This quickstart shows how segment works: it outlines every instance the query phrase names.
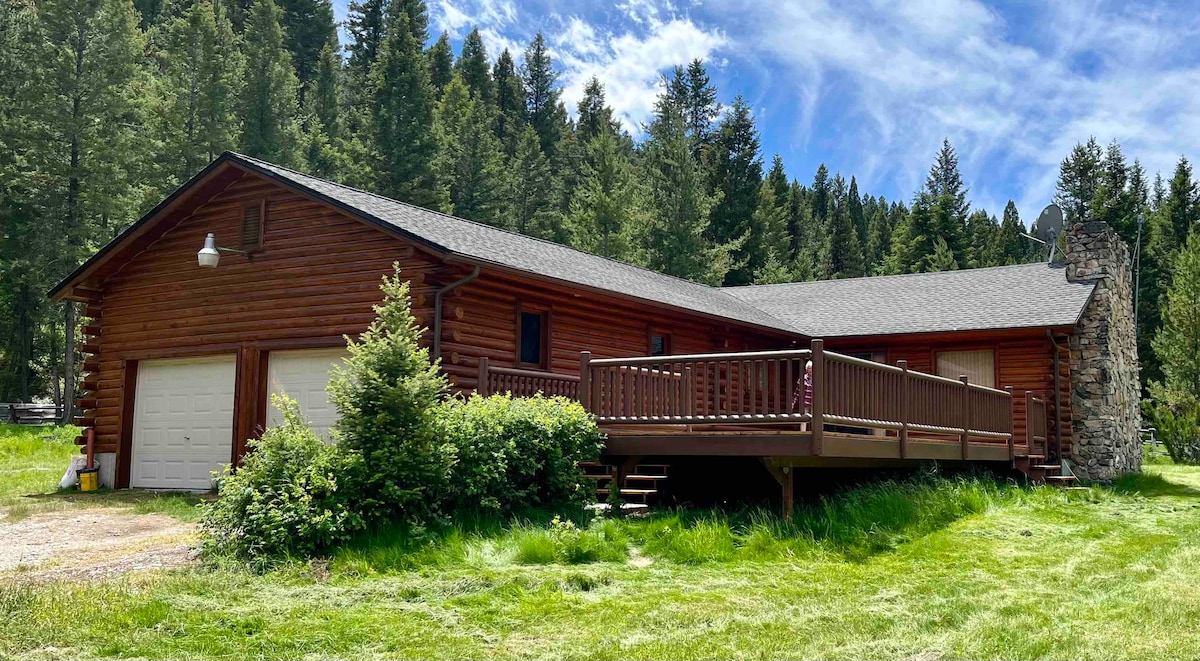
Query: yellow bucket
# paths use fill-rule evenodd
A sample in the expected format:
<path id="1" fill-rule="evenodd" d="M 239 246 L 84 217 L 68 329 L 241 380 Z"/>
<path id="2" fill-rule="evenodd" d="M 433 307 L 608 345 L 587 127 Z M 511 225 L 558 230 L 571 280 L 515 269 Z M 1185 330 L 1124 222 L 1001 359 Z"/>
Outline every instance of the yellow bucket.
<path id="1" fill-rule="evenodd" d="M 95 491 L 98 489 L 98 468 L 82 469 L 77 471 L 79 482 L 80 490 L 84 492 Z"/>

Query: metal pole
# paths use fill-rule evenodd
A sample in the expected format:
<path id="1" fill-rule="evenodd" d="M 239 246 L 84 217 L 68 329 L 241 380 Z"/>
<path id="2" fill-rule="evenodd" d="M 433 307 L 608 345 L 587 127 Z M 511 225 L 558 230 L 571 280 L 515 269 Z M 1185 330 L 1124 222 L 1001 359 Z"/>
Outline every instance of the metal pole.
<path id="1" fill-rule="evenodd" d="M 1140 288 L 1140 249 L 1142 230 L 1144 219 L 1144 212 L 1139 212 L 1138 216 L 1137 235 L 1135 247 L 1134 267 L 1135 271 L 1134 307 L 1135 339 L 1138 334 L 1138 312 Z"/>

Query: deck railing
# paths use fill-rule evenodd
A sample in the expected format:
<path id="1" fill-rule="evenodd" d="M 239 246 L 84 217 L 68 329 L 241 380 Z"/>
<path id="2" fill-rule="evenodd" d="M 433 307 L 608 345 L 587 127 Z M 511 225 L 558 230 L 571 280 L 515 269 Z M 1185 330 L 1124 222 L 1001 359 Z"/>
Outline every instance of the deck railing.
<path id="1" fill-rule="evenodd" d="M 1026 400 L 1027 421 L 1026 426 L 1026 445 L 1030 454 L 1034 453 L 1035 448 L 1039 447 L 1043 450 L 1043 454 L 1048 456 L 1048 419 L 1047 404 L 1045 400 L 1036 396 L 1033 392 L 1026 391 Z"/>
<path id="2" fill-rule="evenodd" d="M 517 397 L 530 397 L 539 393 L 549 396 L 561 396 L 578 400 L 580 379 L 579 375 L 556 373 L 505 367 L 491 366 L 487 357 L 479 358 L 477 392 L 484 396 L 496 393 L 508 392 Z"/>
<path id="3" fill-rule="evenodd" d="M 903 360 L 896 367 L 824 350 L 822 340 L 814 340 L 810 349 L 800 350 L 592 359 L 589 352 L 581 353 L 580 399 L 601 425 L 681 424 L 760 425 L 809 423 L 814 454 L 821 454 L 824 433 L 829 427 L 884 430 L 898 438 L 901 458 L 906 456 L 910 434 L 960 442 L 965 460 L 970 442 L 1006 443 L 1013 456 L 1012 388 L 1001 390 L 968 383 L 965 376 L 957 380 L 908 370 Z M 806 363 L 812 361 L 812 406 L 805 410 L 802 375 Z"/>

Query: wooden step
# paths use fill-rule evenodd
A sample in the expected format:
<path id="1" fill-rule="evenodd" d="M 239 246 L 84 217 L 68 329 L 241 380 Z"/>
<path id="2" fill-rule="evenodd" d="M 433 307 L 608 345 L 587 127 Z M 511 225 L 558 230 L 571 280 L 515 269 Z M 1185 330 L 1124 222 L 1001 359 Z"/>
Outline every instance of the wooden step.
<path id="1" fill-rule="evenodd" d="M 1062 467 L 1060 464 L 1040 464 L 1031 466 L 1030 468 L 1035 469 L 1047 471 L 1060 471 Z"/>
<path id="2" fill-rule="evenodd" d="M 668 475 L 653 475 L 631 474 L 625 477 L 626 480 L 643 481 L 651 481 L 664 480 L 668 479 Z"/>
<path id="3" fill-rule="evenodd" d="M 1072 482 L 1078 479 L 1073 475 L 1047 475 L 1044 479 L 1049 482 L 1060 482 L 1065 483 Z"/>
<path id="4" fill-rule="evenodd" d="M 1037 460 L 1041 461 L 1046 459 L 1046 455 L 1040 454 L 1029 454 L 1031 455 L 1018 456 L 1017 459 Z"/>
<path id="5" fill-rule="evenodd" d="M 610 474 L 585 474 L 581 476 L 585 479 L 600 480 L 610 480 L 614 477 Z"/>
<path id="6" fill-rule="evenodd" d="M 659 492 L 655 489 L 621 488 L 619 492 L 622 495 L 639 495 L 644 496 L 649 495 L 653 495 Z M 607 488 L 597 489 L 597 494 L 600 495 L 607 496 L 611 491 Z"/>

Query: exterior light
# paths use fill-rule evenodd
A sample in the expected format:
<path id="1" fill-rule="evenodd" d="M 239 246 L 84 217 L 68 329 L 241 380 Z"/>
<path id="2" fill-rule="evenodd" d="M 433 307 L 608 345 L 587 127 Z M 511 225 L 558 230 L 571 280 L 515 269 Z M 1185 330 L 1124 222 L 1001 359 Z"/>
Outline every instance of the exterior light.
<path id="1" fill-rule="evenodd" d="M 214 268 L 218 266 L 221 252 L 226 252 L 244 255 L 249 255 L 244 251 L 216 246 L 214 233 L 208 233 L 202 249 L 198 251 L 197 258 L 199 266 L 205 268 Z"/>

